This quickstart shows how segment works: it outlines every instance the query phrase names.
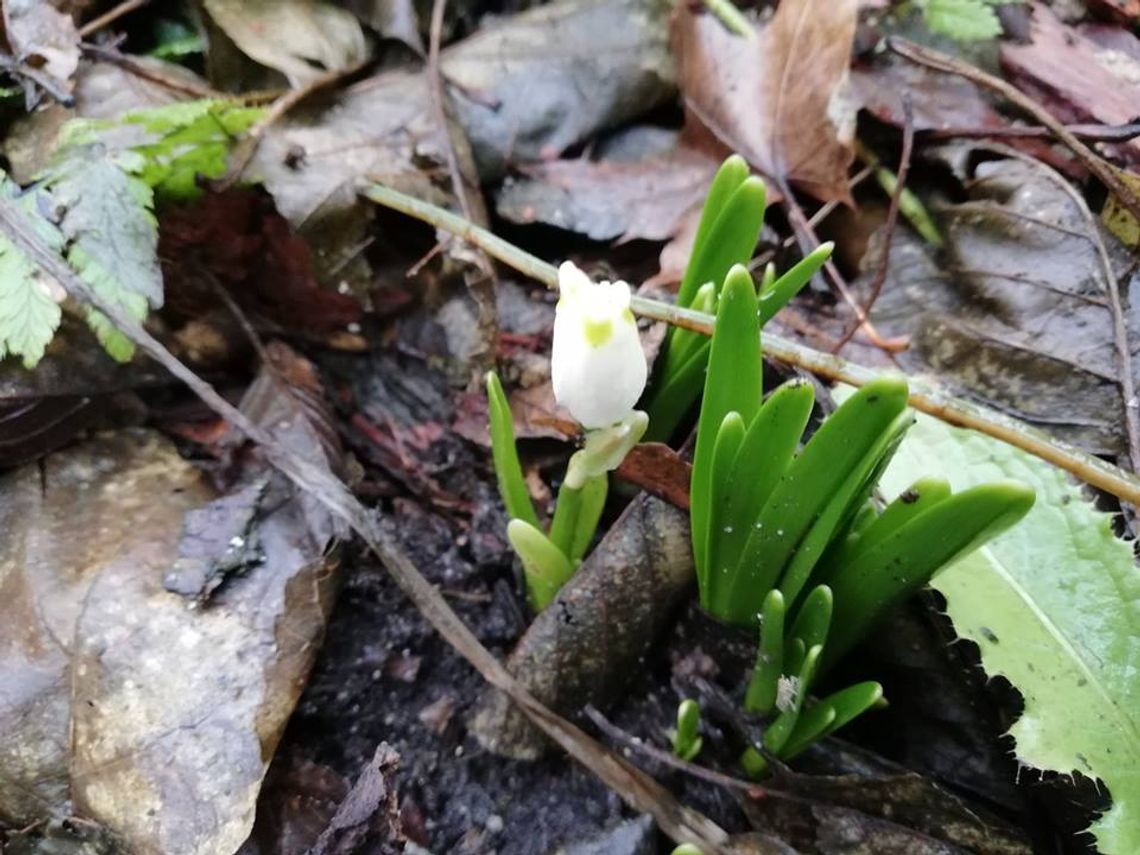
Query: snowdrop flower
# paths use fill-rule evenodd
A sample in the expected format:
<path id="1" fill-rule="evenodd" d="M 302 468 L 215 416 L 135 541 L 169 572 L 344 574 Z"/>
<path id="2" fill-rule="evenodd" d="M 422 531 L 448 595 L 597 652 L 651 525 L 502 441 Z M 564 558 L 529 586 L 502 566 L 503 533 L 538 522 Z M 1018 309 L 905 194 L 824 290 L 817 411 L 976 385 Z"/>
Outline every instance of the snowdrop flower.
<path id="1" fill-rule="evenodd" d="M 645 387 L 647 379 L 647 363 L 641 347 L 635 320 L 630 309 L 630 288 L 626 282 L 593 282 L 574 264 L 565 261 L 559 269 L 559 298 L 554 326 L 551 373 L 555 397 L 586 429 L 603 428 L 619 423 L 629 415 Z"/>

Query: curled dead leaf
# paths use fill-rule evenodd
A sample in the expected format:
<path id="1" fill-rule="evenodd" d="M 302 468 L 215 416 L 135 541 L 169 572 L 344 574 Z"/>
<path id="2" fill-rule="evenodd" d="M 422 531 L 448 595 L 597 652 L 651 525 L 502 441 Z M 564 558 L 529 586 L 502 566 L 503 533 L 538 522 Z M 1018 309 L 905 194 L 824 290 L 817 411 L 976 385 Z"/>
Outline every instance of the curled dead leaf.
<path id="1" fill-rule="evenodd" d="M 847 77 L 856 25 L 857 0 L 782 0 L 770 23 L 752 39 L 730 33 L 715 16 L 697 11 L 685 0 L 679 0 L 674 12 L 672 34 L 679 65 L 679 83 L 689 115 L 730 148 L 739 152 L 778 185 L 790 182 L 821 201 L 851 201 L 846 174 L 853 158 L 855 104 L 847 92 Z"/>

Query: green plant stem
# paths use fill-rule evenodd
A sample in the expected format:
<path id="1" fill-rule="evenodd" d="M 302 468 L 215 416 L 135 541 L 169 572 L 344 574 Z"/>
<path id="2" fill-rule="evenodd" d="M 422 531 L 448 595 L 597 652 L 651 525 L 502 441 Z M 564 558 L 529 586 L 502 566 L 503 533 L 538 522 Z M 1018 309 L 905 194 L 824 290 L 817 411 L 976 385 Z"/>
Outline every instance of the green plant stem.
<path id="1" fill-rule="evenodd" d="M 733 3 L 729 0 L 705 0 L 705 5 L 721 22 L 731 33 L 753 40 L 756 36 L 756 30 Z"/>
<path id="2" fill-rule="evenodd" d="M 909 406 L 952 425 L 972 429 L 1023 450 L 1066 471 L 1081 480 L 1134 505 L 1140 504 L 1140 477 L 1086 453 L 1010 416 L 953 396 L 915 378 L 909 378 L 910 389 Z M 374 183 L 367 183 L 360 191 L 369 200 L 435 226 L 477 246 L 501 262 L 553 289 L 557 284 L 557 268 L 447 210 Z M 762 339 L 765 354 L 773 359 L 802 368 L 828 380 L 861 387 L 883 374 L 831 354 L 818 351 L 764 332 Z M 715 319 L 711 316 L 635 295 L 630 306 L 640 316 L 710 335 Z"/>

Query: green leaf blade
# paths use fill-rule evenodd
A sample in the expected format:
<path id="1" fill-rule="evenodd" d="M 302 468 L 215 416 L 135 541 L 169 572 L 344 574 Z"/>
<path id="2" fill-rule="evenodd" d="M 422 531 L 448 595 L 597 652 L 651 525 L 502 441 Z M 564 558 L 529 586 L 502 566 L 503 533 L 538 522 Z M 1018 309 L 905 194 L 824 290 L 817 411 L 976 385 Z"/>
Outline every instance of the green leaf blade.
<path id="1" fill-rule="evenodd" d="M 762 368 L 756 295 L 751 277 L 746 269 L 738 265 L 728 273 L 718 305 L 717 321 L 712 339 L 699 420 L 690 489 L 691 498 L 692 542 L 700 581 L 702 572 L 700 565 L 708 553 L 710 507 L 714 446 L 720 426 L 728 412 L 738 412 L 746 425 L 752 421 L 759 407 L 762 395 Z"/>
<path id="2" fill-rule="evenodd" d="M 500 493 L 509 517 L 524 520 L 537 530 L 540 524 L 527 490 L 515 442 L 511 411 L 498 376 L 493 371 L 486 374 L 485 381 L 487 390 L 493 463 Z"/>
<path id="3" fill-rule="evenodd" d="M 1039 500 L 1021 523 L 941 572 L 932 583 L 947 599 L 947 610 L 958 634 L 978 644 L 986 674 L 1006 676 L 1024 697 L 1024 712 L 1010 729 L 1019 761 L 1030 766 L 1097 777 L 1109 788 L 1113 807 L 1090 828 L 1103 855 L 1124 855 L 1140 851 L 1140 664 L 1140 577 L 1130 545 L 1113 536 L 1111 516 L 1094 509 L 1062 472 L 1021 451 L 982 436 L 921 417 L 881 482 L 888 496 L 901 491 L 921 473 L 945 477 L 957 489 L 1011 476 L 1035 488 Z"/>

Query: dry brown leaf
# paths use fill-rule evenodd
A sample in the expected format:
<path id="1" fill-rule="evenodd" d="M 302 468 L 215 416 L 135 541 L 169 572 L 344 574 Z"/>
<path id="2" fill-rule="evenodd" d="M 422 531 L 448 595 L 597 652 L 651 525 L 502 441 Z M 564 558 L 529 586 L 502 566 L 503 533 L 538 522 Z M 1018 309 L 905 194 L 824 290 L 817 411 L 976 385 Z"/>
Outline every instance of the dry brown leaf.
<path id="1" fill-rule="evenodd" d="M 565 0 L 536 8 L 487 27 L 442 52 L 441 71 L 452 87 L 458 119 L 470 141 L 481 180 L 493 182 L 511 166 L 547 159 L 595 135 L 600 128 L 617 126 L 672 96 L 673 80 L 664 15 L 657 0 Z M 267 132 L 247 176 L 262 181 L 291 223 L 308 226 L 351 205 L 356 200 L 356 182 L 366 177 L 431 201 L 444 201 L 431 182 L 431 162 L 444 163 L 438 126 L 431 114 L 426 72 L 393 69 L 348 88 L 333 105 L 309 112 L 299 111 Z"/>
<path id="2" fill-rule="evenodd" d="M 1023 90 L 1041 97 L 1047 107 L 1064 121 L 1080 122 L 1092 119 L 1107 124 L 1123 124 L 1134 120 L 1140 110 L 1140 62 L 1123 50 L 1102 46 L 1061 22 L 1052 10 L 1040 3 L 1033 3 L 1032 41 L 1027 44 L 1004 43 L 1001 50 L 1002 65 L 1010 79 Z M 1140 161 L 1140 141 L 1134 140 L 1121 146 L 1119 150 L 1133 162 Z"/>
<path id="3" fill-rule="evenodd" d="M 851 202 L 846 175 L 852 160 L 855 105 L 848 96 L 846 82 L 856 24 L 857 0 L 783 0 L 768 26 L 753 39 L 731 34 L 715 16 L 695 10 L 686 0 L 679 0 L 673 18 L 673 45 L 679 60 L 678 80 L 690 114 L 729 147 L 741 153 L 779 186 L 788 181 L 818 199 Z"/>
<path id="4" fill-rule="evenodd" d="M 318 0 L 205 0 L 205 8 L 213 20 L 244 53 L 261 64 L 280 71 L 295 88 L 311 82 L 325 72 L 347 68 L 366 58 L 369 52 L 360 22 L 346 10 Z"/>
<path id="5" fill-rule="evenodd" d="M 68 84 L 78 65 L 80 36 L 71 17 L 58 10 L 44 0 L 3 0 L 3 21 L 8 44 L 16 59 L 25 61 L 64 84 Z"/>

